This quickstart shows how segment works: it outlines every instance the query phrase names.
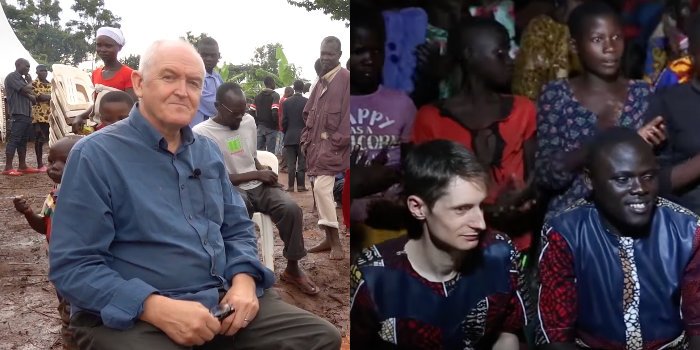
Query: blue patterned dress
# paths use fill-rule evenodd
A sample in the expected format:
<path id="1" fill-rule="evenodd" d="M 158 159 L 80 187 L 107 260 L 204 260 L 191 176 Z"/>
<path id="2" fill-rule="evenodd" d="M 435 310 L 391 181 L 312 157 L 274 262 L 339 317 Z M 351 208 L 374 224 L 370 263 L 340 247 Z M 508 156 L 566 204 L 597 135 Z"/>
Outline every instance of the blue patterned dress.
<path id="1" fill-rule="evenodd" d="M 552 194 L 549 204 L 546 217 L 550 217 L 555 213 L 568 207 L 578 200 L 588 195 L 588 190 L 584 182 L 582 171 L 570 172 L 564 169 L 563 158 L 566 153 L 580 148 L 591 138 L 597 134 L 597 116 L 579 103 L 575 97 L 567 79 L 560 79 L 549 82 L 543 89 L 538 99 L 537 132 L 538 149 L 536 153 L 535 172 L 538 185 Z M 643 117 L 649 105 L 649 98 L 652 93 L 651 88 L 646 82 L 629 80 L 628 96 L 616 125 L 637 129 L 643 125 Z"/>

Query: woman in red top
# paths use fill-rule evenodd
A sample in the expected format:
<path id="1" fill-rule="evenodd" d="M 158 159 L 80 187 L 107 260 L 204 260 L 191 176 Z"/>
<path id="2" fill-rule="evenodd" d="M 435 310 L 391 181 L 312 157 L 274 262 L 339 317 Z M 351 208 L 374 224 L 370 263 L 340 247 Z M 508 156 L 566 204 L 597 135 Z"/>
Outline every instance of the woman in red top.
<path id="1" fill-rule="evenodd" d="M 531 242 L 530 230 L 534 229 L 533 213 L 535 196 L 532 168 L 534 163 L 536 122 L 536 109 L 533 103 L 525 97 L 501 94 L 510 84 L 513 71 L 513 61 L 509 54 L 509 37 L 505 28 L 493 19 L 471 18 L 464 20 L 449 38 L 448 44 L 454 58 L 459 61 L 463 73 L 461 91 L 450 98 L 424 106 L 418 111 L 413 130 L 413 142 L 418 143 L 436 139 L 448 139 L 462 144 L 474 152 L 478 159 L 490 168 L 492 183 L 484 207 L 485 216 L 489 226 L 500 231 L 510 234 L 519 250 L 527 250 Z"/>
<path id="2" fill-rule="evenodd" d="M 125 42 L 123 34 L 119 28 L 107 27 L 100 27 L 96 33 L 96 48 L 97 54 L 104 63 L 104 66 L 98 68 L 93 71 L 91 78 L 93 85 L 103 85 L 124 91 L 130 95 L 134 101 L 138 100 L 134 92 L 131 77 L 133 69 L 119 62 L 117 57 Z M 76 117 L 73 123 L 73 133 L 79 133 L 82 131 L 85 121 L 93 112 L 95 108 L 91 108 L 80 115 Z"/>

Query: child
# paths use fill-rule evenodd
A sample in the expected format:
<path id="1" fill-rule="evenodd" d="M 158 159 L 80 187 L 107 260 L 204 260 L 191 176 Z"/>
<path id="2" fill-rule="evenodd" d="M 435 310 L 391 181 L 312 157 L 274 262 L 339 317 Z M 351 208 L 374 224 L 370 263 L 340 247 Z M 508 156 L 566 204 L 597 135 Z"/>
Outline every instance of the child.
<path id="1" fill-rule="evenodd" d="M 23 196 L 14 197 L 13 202 L 16 210 L 23 214 L 32 229 L 46 236 L 47 242 L 50 240 L 52 215 L 56 206 L 57 194 L 61 181 L 64 167 L 71 149 L 80 138 L 80 136 L 70 135 L 59 140 L 49 149 L 47 174 L 56 185 L 47 197 L 45 201 L 40 214 L 35 214 Z M 61 333 L 63 342 L 63 349 L 77 349 L 77 345 L 73 342 L 71 334 L 68 328 L 70 320 L 70 304 L 59 295 L 57 295 L 59 300 L 58 310 L 61 317 L 62 323 Z"/>
<path id="2" fill-rule="evenodd" d="M 127 118 L 131 109 L 134 104 L 133 100 L 129 94 L 123 91 L 110 91 L 102 97 L 99 107 L 100 119 L 100 123 L 95 130 L 97 131 L 120 120 Z"/>

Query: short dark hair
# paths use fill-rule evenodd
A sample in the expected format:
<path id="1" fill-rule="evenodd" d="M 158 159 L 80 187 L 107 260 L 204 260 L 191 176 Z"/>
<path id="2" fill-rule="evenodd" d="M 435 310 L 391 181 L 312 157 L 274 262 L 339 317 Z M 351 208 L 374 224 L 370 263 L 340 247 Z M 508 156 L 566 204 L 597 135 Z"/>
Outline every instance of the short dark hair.
<path id="1" fill-rule="evenodd" d="M 317 75 L 320 76 L 322 69 L 321 65 L 321 61 L 319 57 L 315 62 L 314 64 L 314 68 Z"/>
<path id="2" fill-rule="evenodd" d="M 133 106 L 134 102 L 133 98 L 127 93 L 123 91 L 119 90 L 120 91 L 109 91 L 102 97 L 100 101 L 100 105 L 108 103 L 122 102 L 130 106 Z"/>
<path id="3" fill-rule="evenodd" d="M 266 76 L 263 81 L 265 86 L 268 87 L 269 87 L 275 83 L 274 78 L 271 76 Z"/>
<path id="4" fill-rule="evenodd" d="M 295 80 L 293 84 L 293 89 L 296 91 L 303 91 L 304 87 L 304 82 L 301 80 Z"/>
<path id="5" fill-rule="evenodd" d="M 457 59 L 460 59 L 464 48 L 471 45 L 473 40 L 482 33 L 487 32 L 499 33 L 508 38 L 510 37 L 506 28 L 500 23 L 493 18 L 479 17 L 469 17 L 461 20 L 449 33 L 448 50 L 452 56 Z"/>
<path id="6" fill-rule="evenodd" d="M 338 50 L 341 51 L 341 43 L 339 39 L 337 37 L 333 36 L 327 36 L 329 37 L 325 37 L 322 41 L 322 44 L 327 43 L 333 43 L 337 44 Z"/>
<path id="7" fill-rule="evenodd" d="M 594 0 L 592 1 L 586 1 L 574 9 L 571 13 L 568 20 L 568 26 L 570 34 L 573 39 L 580 39 L 584 33 L 587 25 L 591 19 L 598 17 L 605 17 L 607 16 L 611 17 L 621 25 L 622 21 L 620 15 L 608 4 L 599 0 Z"/>
<path id="8" fill-rule="evenodd" d="M 40 69 L 44 69 L 48 71 L 48 67 L 46 65 L 42 64 L 38 64 L 35 69 L 37 70 L 35 71 L 39 71 Z"/>
<path id="9" fill-rule="evenodd" d="M 490 177 L 484 166 L 478 160 L 475 155 L 463 146 L 455 142 L 447 140 L 434 140 L 415 146 L 407 153 L 402 162 L 403 170 L 403 193 L 405 197 L 414 195 L 422 199 L 425 204 L 431 209 L 439 198 L 446 194 L 446 188 L 456 176 L 471 182 L 480 182 L 486 187 L 490 181 Z M 421 231 L 410 227 L 416 225 L 409 225 L 408 238 L 416 239 L 423 235 Z"/>
<path id="10" fill-rule="evenodd" d="M 651 151 L 651 146 L 640 136 L 636 130 L 620 126 L 616 126 L 605 130 L 595 136 L 587 146 L 586 167 L 591 172 L 596 162 L 601 156 L 609 153 L 612 147 L 622 144 L 628 144 L 648 147 Z"/>
<path id="11" fill-rule="evenodd" d="M 197 43 L 197 47 L 198 51 L 201 47 L 205 46 L 209 46 L 209 45 L 218 47 L 218 42 L 214 39 L 210 37 L 206 36 L 204 37 L 202 37 Z"/>
<path id="12" fill-rule="evenodd" d="M 230 91 L 232 91 L 237 95 L 245 98 L 245 94 L 239 84 L 232 82 L 227 82 L 225 83 L 224 83 L 220 86 L 219 87 L 216 92 L 216 100 L 217 102 L 221 102 L 226 94 Z"/>
<path id="13" fill-rule="evenodd" d="M 29 63 L 29 61 L 27 59 L 23 58 L 18 58 L 15 62 L 15 67 L 19 66 L 19 64 L 23 63 L 21 62 L 25 62 Z"/>
<path id="14" fill-rule="evenodd" d="M 359 4 L 358 5 L 352 4 L 352 10 L 350 13 L 350 23 L 352 23 L 351 30 L 351 42 L 353 41 L 354 31 L 355 29 L 360 28 L 366 29 L 372 32 L 379 37 L 383 43 L 385 40 L 386 34 L 385 23 L 381 11 L 365 5 Z"/>

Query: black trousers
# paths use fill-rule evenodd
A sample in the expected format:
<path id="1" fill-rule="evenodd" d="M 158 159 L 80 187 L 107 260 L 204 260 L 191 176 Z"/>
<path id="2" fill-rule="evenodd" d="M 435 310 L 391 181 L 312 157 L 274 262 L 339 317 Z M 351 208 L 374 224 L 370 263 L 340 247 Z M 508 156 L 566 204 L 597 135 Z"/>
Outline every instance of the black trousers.
<path id="1" fill-rule="evenodd" d="M 305 180 L 306 162 L 305 155 L 301 152 L 300 145 L 285 145 L 284 152 L 287 164 L 288 178 L 288 187 L 293 190 L 296 179 L 297 188 L 305 188 Z"/>

